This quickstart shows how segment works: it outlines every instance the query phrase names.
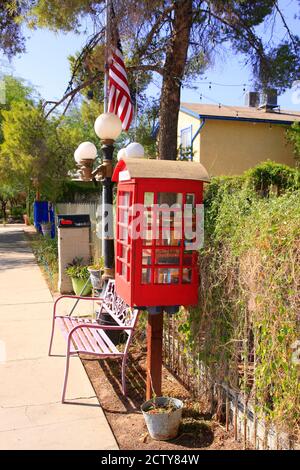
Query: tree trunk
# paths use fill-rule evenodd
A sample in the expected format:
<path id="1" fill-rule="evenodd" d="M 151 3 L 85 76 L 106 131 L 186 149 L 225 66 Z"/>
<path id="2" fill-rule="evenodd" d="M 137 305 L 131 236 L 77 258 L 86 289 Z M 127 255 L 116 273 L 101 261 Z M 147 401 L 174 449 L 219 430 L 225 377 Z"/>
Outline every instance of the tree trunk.
<path id="1" fill-rule="evenodd" d="M 177 136 L 178 116 L 180 105 L 180 98 L 181 82 L 184 72 L 189 44 L 190 32 L 192 24 L 192 0 L 179 0 L 175 2 L 174 15 L 172 21 L 172 29 L 173 31 L 171 41 L 166 54 L 164 69 L 160 110 L 160 127 L 158 139 L 158 147 L 159 159 L 177 160 Z"/>
<path id="2" fill-rule="evenodd" d="M 7 201 L 3 200 L 2 199 L 1 204 L 2 213 L 4 224 L 6 221 L 6 213 Z"/>

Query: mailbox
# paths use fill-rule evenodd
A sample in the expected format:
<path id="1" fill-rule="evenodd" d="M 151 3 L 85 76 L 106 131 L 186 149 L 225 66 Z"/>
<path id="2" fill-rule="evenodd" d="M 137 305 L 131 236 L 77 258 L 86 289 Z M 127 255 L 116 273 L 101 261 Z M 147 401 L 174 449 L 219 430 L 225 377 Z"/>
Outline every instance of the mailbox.
<path id="1" fill-rule="evenodd" d="M 57 225 L 58 231 L 58 265 L 59 269 L 58 286 L 60 293 L 69 293 L 73 291 L 70 277 L 66 274 L 65 270 L 68 264 L 72 262 L 75 257 L 83 258 L 86 263 L 88 263 L 90 259 L 90 230 L 91 224 L 89 214 L 83 214 L 81 215 L 78 214 L 74 215 L 58 215 L 58 221 Z"/>
<path id="2" fill-rule="evenodd" d="M 113 181 L 117 182 L 116 267 L 116 292 L 131 306 L 149 308 L 153 307 L 169 309 L 173 306 L 186 305 L 196 305 L 198 301 L 199 274 L 198 267 L 199 232 L 203 219 L 202 208 L 204 183 L 210 180 L 205 168 L 199 163 L 193 162 L 124 158 L 118 162 L 113 175 Z"/>

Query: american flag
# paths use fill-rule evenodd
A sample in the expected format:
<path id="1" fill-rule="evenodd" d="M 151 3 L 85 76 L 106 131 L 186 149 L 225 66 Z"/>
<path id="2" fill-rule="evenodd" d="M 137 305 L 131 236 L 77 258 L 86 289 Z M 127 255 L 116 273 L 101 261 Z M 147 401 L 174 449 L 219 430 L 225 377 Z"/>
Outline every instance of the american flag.
<path id="1" fill-rule="evenodd" d="M 133 105 L 131 99 L 126 70 L 124 62 L 121 44 L 116 24 L 114 11 L 112 7 L 111 18 L 111 52 L 108 64 L 109 70 L 108 77 L 109 75 L 108 84 L 108 111 L 111 113 L 117 114 L 122 122 L 122 127 L 126 132 L 129 128 L 133 118 Z"/>

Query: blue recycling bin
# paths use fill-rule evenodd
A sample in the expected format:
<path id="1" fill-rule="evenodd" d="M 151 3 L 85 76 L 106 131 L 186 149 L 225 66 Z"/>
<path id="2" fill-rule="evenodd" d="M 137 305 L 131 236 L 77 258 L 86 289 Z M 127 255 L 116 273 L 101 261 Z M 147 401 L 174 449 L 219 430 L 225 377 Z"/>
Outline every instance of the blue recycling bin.
<path id="1" fill-rule="evenodd" d="M 48 201 L 35 201 L 34 204 L 34 225 L 37 230 L 38 231 L 42 233 L 41 224 L 41 223 L 46 222 L 51 222 L 52 226 L 51 231 L 51 238 L 55 238 L 55 216 L 53 207 L 52 203 L 48 203 Z"/>
<path id="2" fill-rule="evenodd" d="M 48 208 L 49 217 L 49 221 L 50 221 L 52 225 L 51 228 L 51 238 L 55 238 L 56 231 L 55 224 L 55 215 L 53 205 L 52 203 L 49 203 Z"/>
<path id="3" fill-rule="evenodd" d="M 41 227 L 41 223 L 44 222 L 48 222 L 49 220 L 48 207 L 48 201 L 35 201 L 34 204 L 34 225 L 36 229 L 40 232 L 42 232 Z"/>

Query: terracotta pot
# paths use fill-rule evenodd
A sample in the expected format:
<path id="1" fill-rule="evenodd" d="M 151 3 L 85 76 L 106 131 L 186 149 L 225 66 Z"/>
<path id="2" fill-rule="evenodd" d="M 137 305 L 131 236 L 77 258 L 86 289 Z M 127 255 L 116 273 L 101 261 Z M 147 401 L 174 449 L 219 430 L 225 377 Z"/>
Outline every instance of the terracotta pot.
<path id="1" fill-rule="evenodd" d="M 27 214 L 23 214 L 23 218 L 25 225 L 29 226 L 30 224 L 29 218 Z"/>

